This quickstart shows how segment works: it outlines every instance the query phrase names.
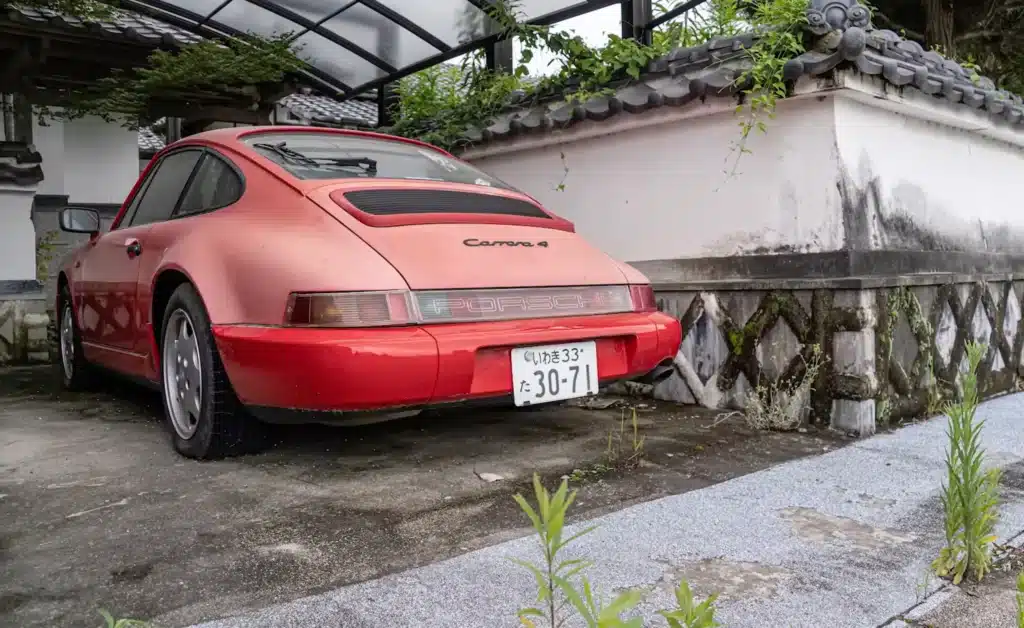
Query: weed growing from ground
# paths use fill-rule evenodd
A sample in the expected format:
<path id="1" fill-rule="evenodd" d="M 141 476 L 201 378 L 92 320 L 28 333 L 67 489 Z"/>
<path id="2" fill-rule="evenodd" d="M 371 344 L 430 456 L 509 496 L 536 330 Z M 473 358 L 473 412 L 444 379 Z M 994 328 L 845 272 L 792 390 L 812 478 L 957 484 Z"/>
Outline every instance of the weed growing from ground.
<path id="1" fill-rule="evenodd" d="M 748 425 L 754 429 L 788 431 L 796 429 L 802 424 L 810 403 L 810 393 L 824 362 L 820 346 L 816 344 L 811 346 L 809 359 L 803 358 L 805 366 L 803 375 L 787 382 L 780 376 L 776 381 L 766 385 L 760 383 L 747 395 L 745 413 L 745 418 Z"/>
<path id="2" fill-rule="evenodd" d="M 932 565 L 939 577 L 949 577 L 958 585 L 966 575 L 980 581 L 992 566 L 992 547 L 996 538 L 993 532 L 998 513 L 998 486 L 1001 473 L 999 469 L 983 471 L 984 451 L 981 445 L 981 431 L 985 421 L 975 421 L 975 412 L 979 403 L 977 369 L 987 350 L 986 345 L 972 342 L 967 345 L 968 370 L 962 376 L 962 395 L 959 401 L 946 404 L 946 413 L 949 418 L 947 432 L 949 442 L 946 456 L 947 480 L 943 487 L 941 499 L 944 510 L 946 545 Z"/>
<path id="3" fill-rule="evenodd" d="M 102 616 L 105 623 L 101 628 L 150 628 L 150 623 L 142 620 L 124 618 L 120 619 L 115 619 L 111 613 L 104 609 L 97 610 Z"/>
<path id="4" fill-rule="evenodd" d="M 715 611 L 714 603 L 717 598 L 717 594 L 712 594 L 701 603 L 697 604 L 687 582 L 683 579 L 678 586 L 675 593 L 678 608 L 676 610 L 659 612 L 667 621 L 670 628 L 715 628 L 721 625 L 714 619 Z"/>
<path id="5" fill-rule="evenodd" d="M 1016 624 L 1017 628 L 1024 628 L 1024 571 L 1023 573 L 1018 574 L 1016 582 L 1016 592 L 1015 596 L 1016 600 Z"/>
<path id="6" fill-rule="evenodd" d="M 617 433 L 614 429 L 609 432 L 605 456 L 608 466 L 615 468 L 635 468 L 643 457 L 645 436 L 640 435 L 636 408 L 631 408 L 630 429 L 627 433 L 627 422 L 624 412 L 621 417 Z"/>
<path id="7" fill-rule="evenodd" d="M 530 520 L 542 546 L 544 561 L 539 565 L 519 560 L 512 561 L 529 570 L 534 577 L 538 593 L 536 606 L 521 609 L 517 615 L 523 628 L 560 628 L 568 620 L 567 611 L 574 611 L 588 628 L 643 628 L 645 624 L 640 617 L 622 618 L 623 614 L 635 609 L 644 596 L 640 590 L 627 590 L 620 593 L 607 605 L 602 605 L 591 582 L 582 572 L 592 566 L 592 562 L 583 558 L 561 559 L 561 552 L 571 542 L 594 530 L 595 526 L 589 527 L 564 540 L 563 535 L 566 514 L 576 497 L 577 491 L 568 492 L 568 481 L 564 479 L 553 495 L 541 484 L 539 476 L 535 474 L 533 480 L 536 503 L 536 510 L 520 493 L 513 497 Z M 714 619 L 714 595 L 697 605 L 688 584 L 684 580 L 676 590 L 677 608 L 659 611 L 672 628 L 714 628 L 719 625 Z"/>

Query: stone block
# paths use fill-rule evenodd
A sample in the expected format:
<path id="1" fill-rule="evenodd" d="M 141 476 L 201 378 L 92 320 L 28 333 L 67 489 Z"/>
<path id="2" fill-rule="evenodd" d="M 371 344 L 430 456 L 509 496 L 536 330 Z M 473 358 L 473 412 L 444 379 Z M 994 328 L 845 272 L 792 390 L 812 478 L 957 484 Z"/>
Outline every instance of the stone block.
<path id="1" fill-rule="evenodd" d="M 40 298 L 34 298 L 0 300 L 0 364 L 21 364 L 49 361 L 48 332 L 49 317 L 44 310 L 44 301 Z"/>
<path id="2" fill-rule="evenodd" d="M 876 430 L 875 411 L 875 400 L 858 401 L 843 399 L 834 399 L 832 403 L 831 420 L 831 426 L 835 429 L 845 432 L 852 432 L 861 437 L 865 437 L 874 434 Z"/>
<path id="3" fill-rule="evenodd" d="M 848 331 L 836 332 L 833 337 L 833 352 L 832 359 L 834 373 L 844 375 L 875 376 L 876 342 L 875 330 L 870 328 L 861 331 L 853 332 Z"/>

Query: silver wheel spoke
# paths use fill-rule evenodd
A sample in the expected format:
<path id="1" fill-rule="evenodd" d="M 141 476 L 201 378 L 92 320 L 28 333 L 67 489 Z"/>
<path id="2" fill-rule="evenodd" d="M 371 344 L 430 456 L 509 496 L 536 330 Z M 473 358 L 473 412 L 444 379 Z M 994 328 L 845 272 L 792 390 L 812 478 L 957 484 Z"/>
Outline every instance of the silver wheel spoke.
<path id="1" fill-rule="evenodd" d="M 59 341 L 62 365 L 64 372 L 66 378 L 70 380 L 74 374 L 74 324 L 71 306 L 67 303 L 62 310 L 62 317 L 60 323 L 60 332 Z"/>
<path id="2" fill-rule="evenodd" d="M 173 426 L 179 436 L 186 439 L 191 438 L 197 428 L 202 409 L 202 369 L 195 329 L 187 313 L 179 309 L 172 313 L 164 339 L 163 362 L 163 377 L 168 409 Z"/>

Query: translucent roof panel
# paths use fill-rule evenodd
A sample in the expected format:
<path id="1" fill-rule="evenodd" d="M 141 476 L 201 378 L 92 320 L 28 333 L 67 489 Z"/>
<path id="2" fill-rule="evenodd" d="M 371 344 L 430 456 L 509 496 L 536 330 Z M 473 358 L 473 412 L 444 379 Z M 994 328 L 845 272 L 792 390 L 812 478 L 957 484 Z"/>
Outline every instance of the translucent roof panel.
<path id="1" fill-rule="evenodd" d="M 337 97 L 353 96 L 430 66 L 464 54 L 493 40 L 494 26 L 484 10 L 494 0 L 122 0 L 122 6 L 157 18 L 204 36 L 236 36 L 247 33 L 271 36 L 288 34 L 310 68 L 306 74 L 311 84 Z M 622 0 L 519 0 L 517 10 L 521 17 L 533 23 L 551 24 L 620 2 Z"/>

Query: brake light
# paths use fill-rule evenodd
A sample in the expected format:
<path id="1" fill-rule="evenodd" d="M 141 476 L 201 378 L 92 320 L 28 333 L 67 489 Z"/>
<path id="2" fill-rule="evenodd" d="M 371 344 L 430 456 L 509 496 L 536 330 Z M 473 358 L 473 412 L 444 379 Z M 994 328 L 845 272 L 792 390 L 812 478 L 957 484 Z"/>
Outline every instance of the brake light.
<path id="1" fill-rule="evenodd" d="M 297 326 L 330 327 L 371 327 L 409 324 L 414 322 L 410 306 L 410 294 L 405 291 L 377 291 L 368 292 L 294 294 L 290 296 L 285 316 L 286 324 Z"/>
<path id="2" fill-rule="evenodd" d="M 289 298 L 285 316 L 285 325 L 315 327 L 367 327 L 569 317 L 634 312 L 656 311 L 654 295 L 649 285 L 599 285 L 594 286 L 406 291 L 384 291 L 321 293 L 293 293 Z"/>
<path id="3" fill-rule="evenodd" d="M 630 296 L 632 303 L 632 308 L 634 312 L 650 312 L 657 311 L 657 304 L 654 292 L 652 286 L 648 284 L 630 284 L 629 289 Z"/>

